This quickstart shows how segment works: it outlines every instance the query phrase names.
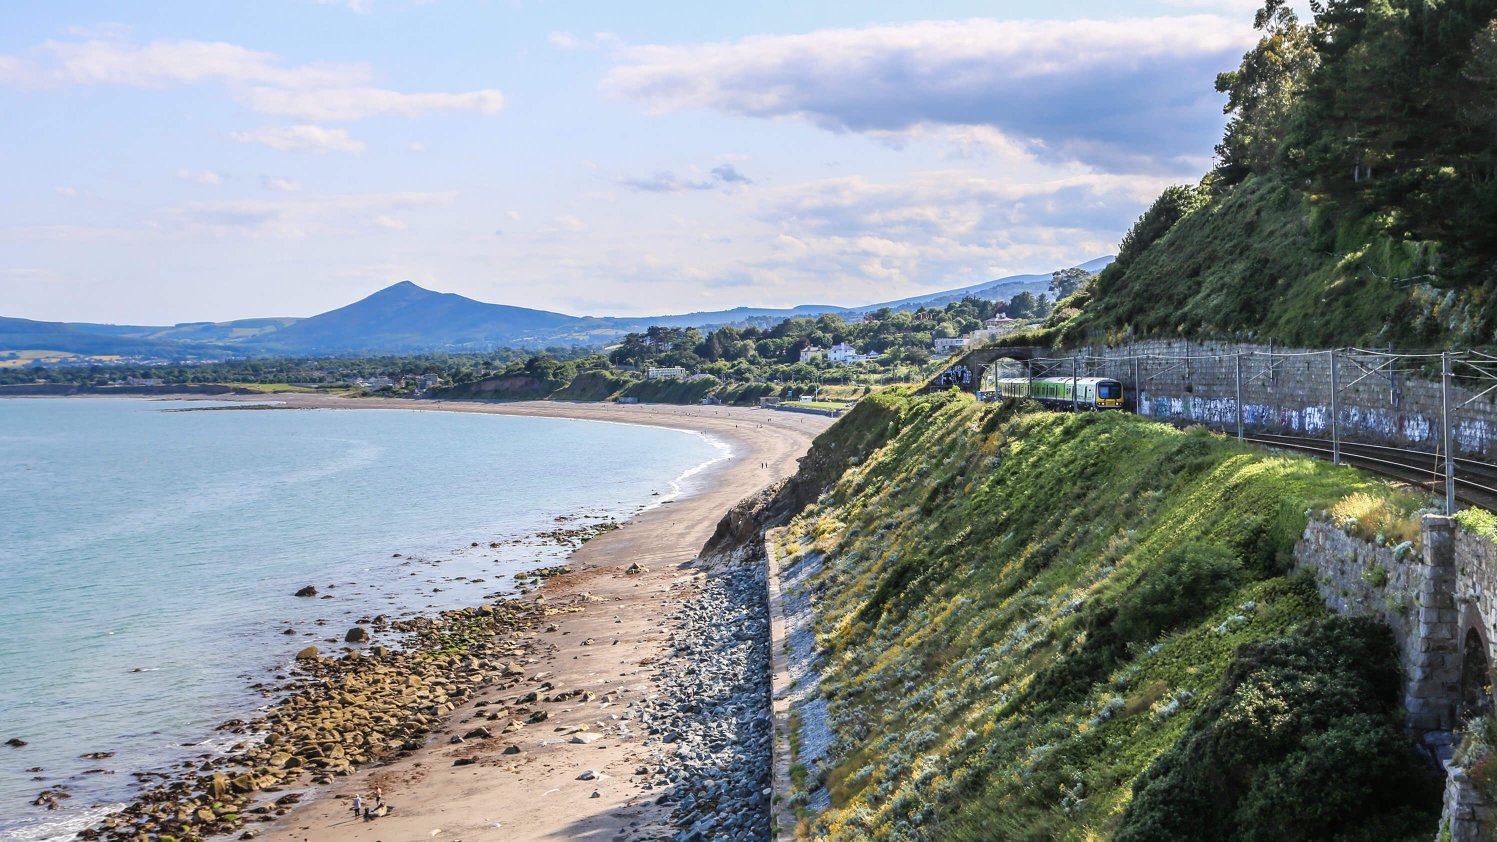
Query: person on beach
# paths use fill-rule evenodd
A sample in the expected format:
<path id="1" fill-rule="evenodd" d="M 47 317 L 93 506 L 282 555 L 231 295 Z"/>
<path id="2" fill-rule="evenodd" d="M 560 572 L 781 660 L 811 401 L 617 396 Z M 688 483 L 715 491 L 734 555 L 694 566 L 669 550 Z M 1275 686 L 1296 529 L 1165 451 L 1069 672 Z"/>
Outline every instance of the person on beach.
<path id="1" fill-rule="evenodd" d="M 362 800 L 359 794 L 355 794 L 353 797 L 351 806 L 354 818 L 360 817 L 362 810 Z"/>

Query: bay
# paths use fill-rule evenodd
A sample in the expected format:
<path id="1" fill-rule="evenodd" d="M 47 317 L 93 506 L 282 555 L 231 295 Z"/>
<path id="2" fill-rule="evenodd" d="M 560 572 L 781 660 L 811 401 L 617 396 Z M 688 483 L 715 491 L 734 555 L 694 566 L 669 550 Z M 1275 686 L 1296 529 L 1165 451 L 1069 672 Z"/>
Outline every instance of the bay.
<path id="1" fill-rule="evenodd" d="M 0 399 L 0 740 L 23 738 L 25 748 L 0 747 L 0 840 L 65 839 L 100 810 L 127 798 L 136 786 L 131 771 L 163 768 L 220 749 L 228 739 L 212 729 L 227 718 L 248 718 L 269 701 L 250 687 L 272 679 L 309 642 L 333 651 L 353 621 L 375 614 L 402 616 L 479 603 L 487 595 L 514 589 L 514 572 L 559 562 L 569 550 L 539 534 L 622 519 L 684 492 L 703 466 L 726 455 L 726 446 L 694 432 L 552 418 L 393 410 L 164 411 L 205 408 L 204 403 L 114 399 Z M 63 786 L 70 795 L 54 813 L 29 804 L 38 790 Z M 291 596 L 309 583 L 328 599 Z"/>

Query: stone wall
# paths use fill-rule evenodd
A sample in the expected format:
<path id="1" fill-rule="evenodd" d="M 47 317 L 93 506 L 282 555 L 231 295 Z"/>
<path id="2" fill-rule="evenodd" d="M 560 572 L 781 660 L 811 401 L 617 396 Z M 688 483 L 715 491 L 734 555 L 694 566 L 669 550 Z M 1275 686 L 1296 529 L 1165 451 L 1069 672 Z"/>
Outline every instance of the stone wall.
<path id="1" fill-rule="evenodd" d="M 1458 694 L 1460 658 L 1456 649 L 1455 566 L 1450 537 L 1452 522 L 1445 517 L 1425 516 L 1421 549 L 1384 547 L 1350 536 L 1333 523 L 1312 519 L 1295 550 L 1296 570 L 1309 572 L 1328 607 L 1340 615 L 1373 617 L 1383 622 L 1392 630 L 1405 670 L 1404 706 L 1408 713 L 1407 725 L 1412 732 L 1449 731 L 1455 727 L 1455 698 Z"/>
<path id="2" fill-rule="evenodd" d="M 1464 717 L 1492 709 L 1490 672 L 1497 653 L 1492 644 L 1497 631 L 1497 544 L 1461 529 L 1449 517 L 1425 515 L 1421 524 L 1421 546 L 1418 554 L 1380 546 L 1349 536 L 1331 522 L 1311 521 L 1295 550 L 1296 570 L 1310 573 L 1328 607 L 1342 615 L 1377 617 L 1393 631 L 1405 672 L 1404 699 L 1408 725 L 1445 767 L 1447 775 L 1442 826 L 1456 842 L 1486 840 L 1485 827 L 1494 811 L 1452 759 L 1455 737 L 1453 733 Z"/>
<path id="3" fill-rule="evenodd" d="M 1308 571 L 1314 578 L 1317 589 L 1330 609 L 1340 615 L 1373 617 L 1382 621 L 1392 630 L 1403 661 L 1411 664 L 1416 658 L 1419 638 L 1417 597 L 1422 576 L 1418 551 L 1411 549 L 1398 551 L 1355 538 L 1328 521 L 1311 520 L 1295 550 L 1296 571 Z"/>
<path id="4" fill-rule="evenodd" d="M 1154 340 L 1121 346 L 1088 348 L 1083 353 L 1107 359 L 1081 365 L 1081 376 L 1109 376 L 1121 381 L 1130 395 L 1136 395 L 1139 414 L 1174 420 L 1192 420 L 1225 430 L 1235 430 L 1237 421 L 1236 380 L 1237 354 L 1241 354 L 1243 424 L 1249 432 L 1330 438 L 1331 370 L 1329 353 L 1251 344 Z M 1422 361 L 1430 367 L 1418 372 L 1391 373 L 1373 370 L 1382 358 L 1342 351 L 1338 355 L 1337 419 L 1343 440 L 1435 451 L 1441 444 L 1441 388 L 1437 358 L 1399 362 L 1404 369 Z M 1456 384 L 1451 390 L 1453 444 L 1455 453 L 1485 460 L 1497 446 L 1497 391 L 1481 396 Z M 1061 361 L 1051 373 L 1070 374 L 1070 364 Z M 1149 359 L 1126 359 L 1147 354 Z M 1270 351 L 1283 356 L 1265 356 Z"/>

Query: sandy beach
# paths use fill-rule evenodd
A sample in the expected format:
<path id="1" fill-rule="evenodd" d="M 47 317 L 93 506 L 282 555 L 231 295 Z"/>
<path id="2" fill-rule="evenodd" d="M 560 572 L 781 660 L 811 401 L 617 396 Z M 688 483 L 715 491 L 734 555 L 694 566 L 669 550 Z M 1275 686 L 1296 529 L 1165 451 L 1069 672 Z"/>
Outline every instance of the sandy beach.
<path id="1" fill-rule="evenodd" d="M 273 823 L 258 825 L 259 838 L 279 842 L 392 842 L 396 840 L 621 840 L 670 836 L 669 806 L 655 803 L 662 791 L 658 775 L 639 775 L 665 747 L 617 725 L 617 717 L 633 703 L 661 703 L 653 666 L 673 656 L 665 618 L 706 585 L 705 576 L 689 566 L 725 511 L 745 496 L 794 471 L 810 440 L 833 421 L 819 416 L 745 408 L 531 402 L 502 404 L 341 399 L 298 395 L 274 395 L 289 407 L 479 412 L 633 423 L 702 431 L 732 444 L 732 458 L 711 467 L 696 494 L 646 512 L 620 529 L 596 537 L 570 556 L 571 574 L 550 579 L 539 594 L 554 613 L 530 643 L 524 681 L 485 689 L 447 717 L 444 727 L 429 735 L 423 748 L 397 760 L 339 779 Z M 546 711 L 545 722 L 491 738 L 451 741 L 485 723 L 486 707 L 514 704 L 530 691 L 538 694 L 529 706 Z M 353 820 L 349 801 L 356 793 L 370 801 L 377 788 L 394 812 L 373 821 Z M 635 563 L 645 572 L 625 573 Z"/>

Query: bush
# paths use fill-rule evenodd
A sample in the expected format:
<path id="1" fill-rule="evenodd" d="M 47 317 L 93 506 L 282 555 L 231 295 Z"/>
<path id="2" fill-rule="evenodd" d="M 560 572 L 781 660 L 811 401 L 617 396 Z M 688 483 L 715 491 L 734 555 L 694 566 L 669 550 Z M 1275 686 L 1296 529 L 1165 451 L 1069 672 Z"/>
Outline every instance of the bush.
<path id="1" fill-rule="evenodd" d="M 1180 741 L 1159 757 L 1138 782 L 1116 839 L 1120 842 L 1191 839 L 1240 840 L 1372 840 L 1427 839 L 1437 817 L 1439 782 L 1421 770 L 1413 749 L 1401 731 L 1398 715 L 1400 678 L 1391 633 L 1368 619 L 1331 618 L 1287 637 L 1242 645 L 1212 697 L 1206 701 Z"/>
<path id="2" fill-rule="evenodd" d="M 1236 589 L 1242 577 L 1240 561 L 1223 547 L 1193 542 L 1173 548 L 1161 559 L 1157 566 L 1147 571 L 1119 601 L 1115 628 L 1118 635 L 1129 642 L 1145 642 L 1215 611 L 1223 599 Z"/>
<path id="3" fill-rule="evenodd" d="M 1458 512 L 1455 516 L 1456 521 L 1467 530 L 1493 541 L 1497 541 L 1497 515 L 1482 509 L 1474 508 L 1469 508 Z"/>

